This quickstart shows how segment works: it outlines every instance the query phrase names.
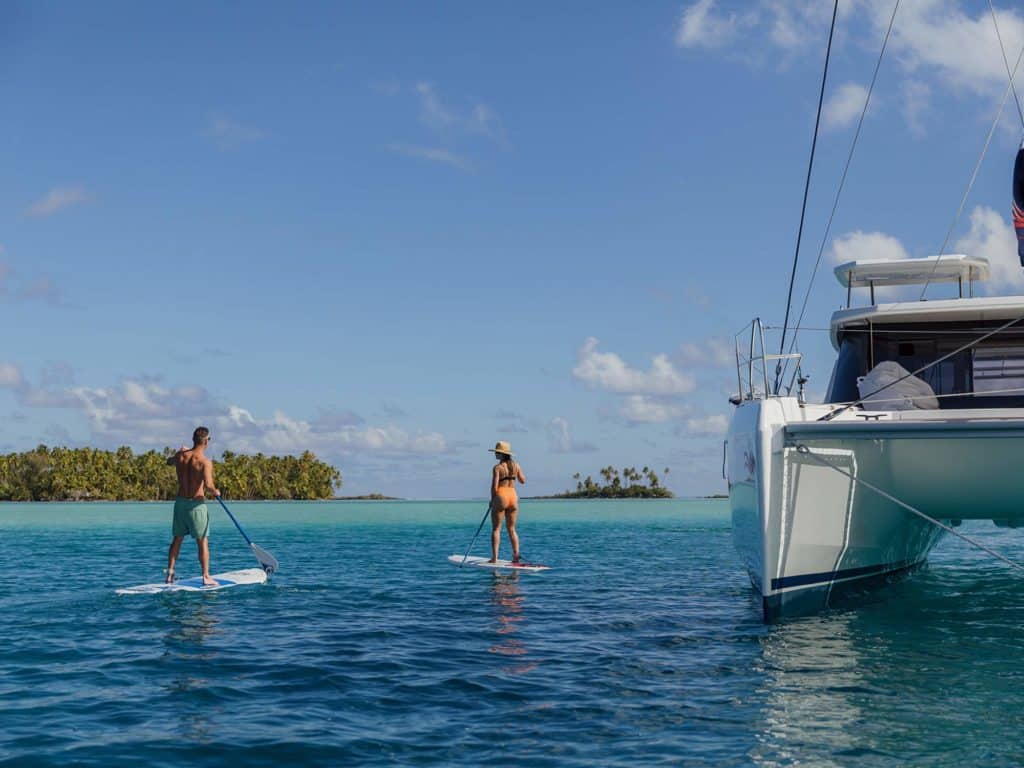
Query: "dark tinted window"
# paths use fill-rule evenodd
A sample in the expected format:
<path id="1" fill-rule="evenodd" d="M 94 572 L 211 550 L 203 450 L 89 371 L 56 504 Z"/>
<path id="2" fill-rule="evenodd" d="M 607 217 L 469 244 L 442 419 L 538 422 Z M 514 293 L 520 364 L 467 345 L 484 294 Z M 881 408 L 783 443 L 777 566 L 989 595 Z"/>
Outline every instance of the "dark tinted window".
<path id="1" fill-rule="evenodd" d="M 866 373 L 865 336 L 858 335 L 846 337 L 842 340 L 826 398 L 826 402 L 833 403 L 848 402 L 857 400 L 859 396 L 856 379 Z"/>

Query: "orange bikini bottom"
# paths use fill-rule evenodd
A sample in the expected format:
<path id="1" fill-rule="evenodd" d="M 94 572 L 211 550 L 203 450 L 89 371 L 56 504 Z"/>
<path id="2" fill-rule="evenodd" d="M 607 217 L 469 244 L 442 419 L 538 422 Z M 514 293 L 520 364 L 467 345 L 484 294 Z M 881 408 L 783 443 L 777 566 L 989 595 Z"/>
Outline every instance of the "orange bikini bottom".
<path id="1" fill-rule="evenodd" d="M 506 487 L 498 487 L 492 507 L 498 511 L 503 511 L 512 508 L 518 507 L 518 499 L 516 491 L 514 487 L 508 486 Z"/>

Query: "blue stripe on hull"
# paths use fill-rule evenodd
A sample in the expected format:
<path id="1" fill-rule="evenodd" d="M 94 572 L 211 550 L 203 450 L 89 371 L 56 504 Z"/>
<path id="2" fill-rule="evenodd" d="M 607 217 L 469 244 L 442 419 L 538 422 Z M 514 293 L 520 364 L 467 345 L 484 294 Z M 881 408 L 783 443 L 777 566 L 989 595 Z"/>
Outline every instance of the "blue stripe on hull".
<path id="1" fill-rule="evenodd" d="M 805 586 L 867 576 L 900 570 L 912 566 L 916 561 L 906 561 L 898 563 L 883 564 L 808 574 L 803 574 L 771 579 L 771 590 L 777 590 L 800 586 Z"/>
<path id="2" fill-rule="evenodd" d="M 813 577 L 824 575 L 830 577 L 802 588 L 763 597 L 762 601 L 764 621 L 769 624 L 788 617 L 802 616 L 816 613 L 854 595 L 858 595 L 881 586 L 920 567 L 926 561 L 922 560 L 907 564 L 891 564 L 838 571 L 827 574 L 809 574 L 805 576 L 787 577 L 794 579 Z M 832 583 L 832 579 L 849 579 Z"/>

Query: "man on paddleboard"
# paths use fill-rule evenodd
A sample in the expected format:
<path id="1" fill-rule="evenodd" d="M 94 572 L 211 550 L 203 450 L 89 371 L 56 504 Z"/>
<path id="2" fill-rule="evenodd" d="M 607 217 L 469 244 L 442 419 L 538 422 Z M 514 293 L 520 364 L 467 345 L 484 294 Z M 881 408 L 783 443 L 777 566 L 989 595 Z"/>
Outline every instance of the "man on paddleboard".
<path id="1" fill-rule="evenodd" d="M 174 506 L 172 529 L 173 538 L 169 550 L 166 583 L 174 582 L 174 569 L 184 537 L 189 534 L 196 540 L 203 584 L 211 586 L 218 584 L 209 574 L 209 552 L 208 539 L 209 521 L 205 498 L 207 492 L 216 497 L 221 495 L 214 483 L 212 460 L 204 454 L 210 440 L 210 433 L 206 427 L 200 426 L 193 432 L 193 446 L 190 450 L 183 446 L 172 456 L 167 459 L 167 464 L 175 466 L 178 482 L 178 491 Z"/>

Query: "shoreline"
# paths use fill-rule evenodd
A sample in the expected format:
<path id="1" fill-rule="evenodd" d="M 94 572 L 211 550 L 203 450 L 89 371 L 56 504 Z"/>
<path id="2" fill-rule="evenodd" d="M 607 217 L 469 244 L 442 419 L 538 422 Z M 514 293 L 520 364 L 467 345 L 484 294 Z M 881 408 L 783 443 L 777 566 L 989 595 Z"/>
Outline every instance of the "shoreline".
<path id="1" fill-rule="evenodd" d="M 355 497 L 334 497 L 326 499 L 225 499 L 229 502 L 243 504 L 273 504 L 277 503 L 300 504 L 320 504 L 336 502 L 375 501 L 398 503 L 469 503 L 487 505 L 488 500 L 484 498 L 421 498 L 387 497 L 382 498 L 354 496 Z M 670 502 L 683 501 L 728 500 L 727 495 L 656 497 L 589 497 L 569 498 L 558 496 L 539 496 L 521 497 L 521 501 L 611 502 L 618 501 Z M 135 504 L 172 505 L 175 499 L 159 500 L 133 500 L 90 499 L 86 500 L 0 500 L 0 505 L 16 505 L 21 504 L 44 505 L 99 504 Z M 214 504 L 216 499 L 207 499 L 208 504 Z"/>

